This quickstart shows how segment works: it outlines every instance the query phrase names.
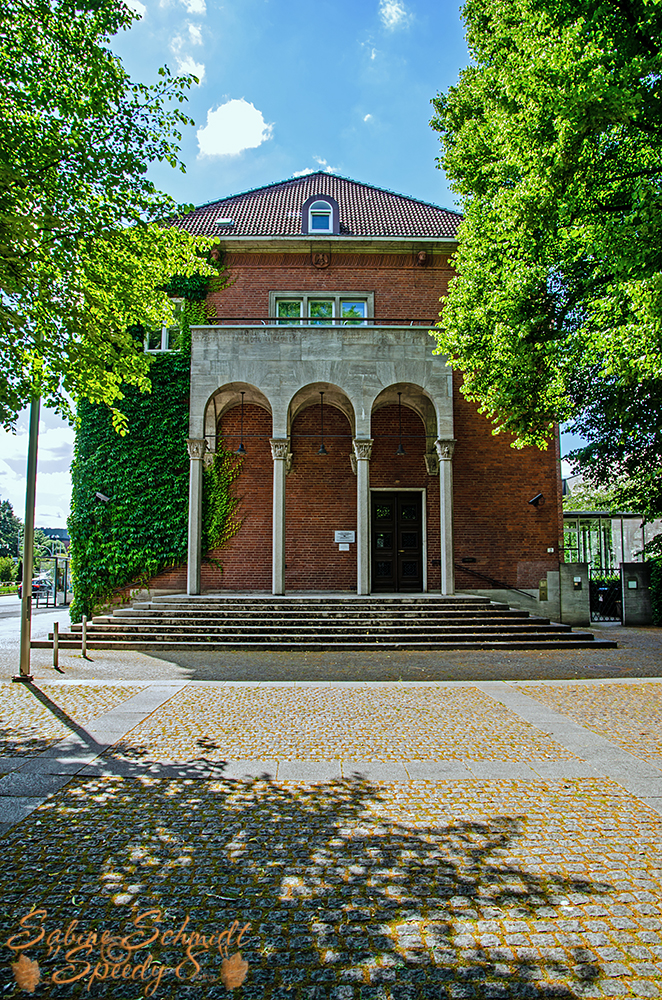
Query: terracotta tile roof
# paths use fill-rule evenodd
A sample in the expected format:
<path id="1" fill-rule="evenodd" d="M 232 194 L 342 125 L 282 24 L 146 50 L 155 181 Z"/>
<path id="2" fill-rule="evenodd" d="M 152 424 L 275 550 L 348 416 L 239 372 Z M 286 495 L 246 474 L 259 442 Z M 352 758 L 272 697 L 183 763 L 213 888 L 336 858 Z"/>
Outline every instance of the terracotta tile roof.
<path id="1" fill-rule="evenodd" d="M 431 204 L 325 172 L 321 171 L 298 178 L 294 178 L 231 196 L 199 207 L 173 223 L 197 235 L 276 237 L 301 235 L 301 208 L 306 199 L 316 194 L 331 195 L 340 205 L 340 235 L 363 237 L 426 237 L 454 238 L 461 219 L 460 214 Z M 218 227 L 218 218 L 233 219 L 233 227 Z"/>

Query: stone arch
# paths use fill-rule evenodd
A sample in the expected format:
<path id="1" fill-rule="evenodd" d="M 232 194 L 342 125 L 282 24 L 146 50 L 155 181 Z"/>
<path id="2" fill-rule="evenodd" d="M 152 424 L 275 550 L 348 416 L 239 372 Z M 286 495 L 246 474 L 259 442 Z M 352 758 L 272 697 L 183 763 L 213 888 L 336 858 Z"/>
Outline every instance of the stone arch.
<path id="1" fill-rule="evenodd" d="M 209 452 L 215 453 L 217 445 L 218 427 L 223 416 L 231 409 L 241 404 L 241 393 L 244 392 L 244 405 L 256 405 L 263 409 L 272 417 L 273 413 L 271 403 L 266 394 L 257 387 L 247 382 L 235 381 L 218 388 L 209 398 L 205 407 L 204 434 Z"/>
<path id="2" fill-rule="evenodd" d="M 424 425 L 427 443 L 426 452 L 434 453 L 434 443 L 438 435 L 438 425 L 437 412 L 434 402 L 426 391 L 421 387 L 413 383 L 403 381 L 386 386 L 373 400 L 371 408 L 371 418 L 373 413 L 386 406 L 397 405 L 399 400 L 398 393 L 402 394 L 401 399 L 403 407 L 407 407 L 417 413 Z"/>
<path id="3" fill-rule="evenodd" d="M 356 431 L 356 423 L 354 407 L 347 392 L 339 386 L 329 382 L 320 381 L 307 384 L 299 389 L 293 396 L 289 403 L 287 425 L 289 434 L 295 419 L 300 412 L 310 406 L 319 405 L 320 401 L 320 392 L 324 392 L 324 404 L 340 410 L 346 418 L 350 426 L 352 437 Z"/>

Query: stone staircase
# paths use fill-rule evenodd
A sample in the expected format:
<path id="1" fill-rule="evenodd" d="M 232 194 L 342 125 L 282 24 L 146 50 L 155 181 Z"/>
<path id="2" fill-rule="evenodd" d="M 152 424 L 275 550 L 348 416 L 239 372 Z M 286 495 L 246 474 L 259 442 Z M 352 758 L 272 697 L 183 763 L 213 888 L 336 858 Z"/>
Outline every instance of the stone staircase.
<path id="1" fill-rule="evenodd" d="M 95 618 L 87 624 L 87 647 L 91 649 L 176 650 L 360 650 L 502 649 L 599 648 L 616 647 L 613 641 L 595 639 L 591 632 L 573 631 L 569 627 L 485 599 L 459 595 L 451 598 L 425 597 L 350 598 L 341 596 L 299 597 L 173 596 L 157 598 Z M 81 648 L 81 624 L 59 635 L 60 648 Z M 35 640 L 32 647 L 50 648 L 53 642 Z"/>

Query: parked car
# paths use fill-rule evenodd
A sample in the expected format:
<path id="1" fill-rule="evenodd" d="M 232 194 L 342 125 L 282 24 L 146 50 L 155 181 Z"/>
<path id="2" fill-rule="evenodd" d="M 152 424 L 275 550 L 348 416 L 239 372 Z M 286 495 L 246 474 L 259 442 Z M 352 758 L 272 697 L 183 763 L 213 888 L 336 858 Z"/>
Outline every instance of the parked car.
<path id="1" fill-rule="evenodd" d="M 32 579 L 32 596 L 49 593 L 53 590 L 53 580 L 47 576 L 39 576 Z M 18 588 L 18 596 L 20 600 L 22 597 L 22 583 L 19 583 Z"/>

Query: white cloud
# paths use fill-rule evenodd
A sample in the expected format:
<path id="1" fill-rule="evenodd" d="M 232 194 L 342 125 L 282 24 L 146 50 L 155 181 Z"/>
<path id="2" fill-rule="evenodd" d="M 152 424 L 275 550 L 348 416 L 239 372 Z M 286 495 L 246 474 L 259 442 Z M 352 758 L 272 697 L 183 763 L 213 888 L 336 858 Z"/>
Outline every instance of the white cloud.
<path id="1" fill-rule="evenodd" d="M 372 114 L 369 113 L 364 116 L 363 121 L 366 122 L 370 121 L 373 118 Z"/>
<path id="2" fill-rule="evenodd" d="M 139 15 L 139 17 L 144 18 L 147 12 L 146 6 L 138 0 L 125 0 L 126 6 L 135 13 Z"/>
<path id="3" fill-rule="evenodd" d="M 192 74 L 197 77 L 200 84 L 203 80 L 205 75 L 205 65 L 202 63 L 198 63 L 190 56 L 186 56 L 184 57 L 178 57 L 178 72 L 181 74 Z"/>
<path id="4" fill-rule="evenodd" d="M 246 149 L 257 147 L 272 136 L 273 124 L 267 124 L 261 112 L 243 98 L 230 100 L 216 109 L 208 111 L 207 124 L 197 132 L 200 154 L 204 156 L 234 156 Z"/>
<path id="5" fill-rule="evenodd" d="M 327 160 L 314 155 L 313 159 L 324 169 L 324 172 L 330 173 L 334 173 L 338 172 L 339 168 L 330 166 Z"/>
<path id="6" fill-rule="evenodd" d="M 188 25 L 189 35 L 189 39 L 190 43 L 194 45 L 198 45 L 202 44 L 202 36 L 200 26 L 189 23 Z"/>
<path id="7" fill-rule="evenodd" d="M 202 44 L 202 36 L 199 26 L 188 23 L 188 38 L 182 36 L 181 34 L 174 36 L 170 43 L 170 48 L 177 60 L 178 73 L 183 74 L 194 74 L 201 83 L 205 74 L 205 65 L 196 61 L 186 50 L 188 44 Z"/>
<path id="8" fill-rule="evenodd" d="M 380 17 L 385 27 L 390 30 L 394 30 L 398 28 L 407 26 L 411 19 L 411 15 L 401 0 L 379 0 L 379 11 Z"/>
<path id="9" fill-rule="evenodd" d="M 371 60 L 375 60 L 377 54 L 377 50 L 374 48 L 372 48 L 370 58 Z"/>
<path id="10" fill-rule="evenodd" d="M 206 4 L 205 0 L 178 0 L 186 9 L 189 14 L 204 15 L 206 14 Z M 171 6 L 173 0 L 160 0 L 159 5 L 163 8 Z"/>
<path id="11" fill-rule="evenodd" d="M 313 168 L 308 167 L 299 171 L 295 171 L 292 176 L 297 177 L 305 176 L 311 174 L 315 172 Z"/>

